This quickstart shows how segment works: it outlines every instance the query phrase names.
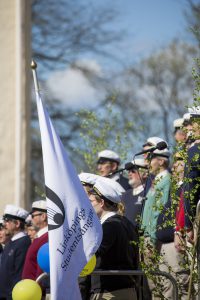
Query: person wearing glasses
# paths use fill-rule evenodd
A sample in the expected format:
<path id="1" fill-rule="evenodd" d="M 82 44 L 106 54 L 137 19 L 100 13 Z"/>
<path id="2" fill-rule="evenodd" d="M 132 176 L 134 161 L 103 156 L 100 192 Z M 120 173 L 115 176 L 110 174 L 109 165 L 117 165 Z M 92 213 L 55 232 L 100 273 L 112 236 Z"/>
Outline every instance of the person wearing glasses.
<path id="1" fill-rule="evenodd" d="M 33 226 L 38 230 L 36 236 L 28 250 L 26 257 L 22 275 L 23 280 L 24 279 L 29 279 L 36 280 L 39 275 L 43 273 L 43 272 L 40 268 L 37 262 L 37 255 L 39 250 L 42 245 L 48 242 L 48 230 L 47 215 L 47 211 L 46 200 L 40 200 L 32 203 L 32 209 L 31 213 L 32 221 Z"/>
<path id="2" fill-rule="evenodd" d="M 14 205 L 7 205 L 5 208 L 3 217 L 4 223 L 5 234 L 10 236 L 11 239 L 6 244 L 3 251 L 1 259 L 0 272 L 0 300 L 12 300 L 12 292 L 14 285 L 22 279 L 22 272 L 25 259 L 27 251 L 31 243 L 30 238 L 26 235 L 24 231 L 25 227 L 25 220 L 28 215 L 28 212 L 22 208 L 18 207 Z"/>
<path id="3" fill-rule="evenodd" d="M 136 229 L 138 226 L 139 219 L 141 215 L 142 205 L 144 196 L 144 186 L 147 174 L 147 166 L 143 158 L 139 158 L 132 161 L 130 162 L 125 164 L 125 169 L 128 171 L 128 175 L 129 183 L 132 187 L 133 188 L 125 192 L 122 196 L 122 201 L 125 207 L 125 213 L 124 215 L 130 220 Z"/>
<path id="4" fill-rule="evenodd" d="M 32 220 L 32 218 L 30 213 L 26 220 L 26 231 L 28 236 L 30 237 L 32 243 L 35 238 L 38 231 L 38 227 L 37 229 L 34 225 L 33 227 Z"/>

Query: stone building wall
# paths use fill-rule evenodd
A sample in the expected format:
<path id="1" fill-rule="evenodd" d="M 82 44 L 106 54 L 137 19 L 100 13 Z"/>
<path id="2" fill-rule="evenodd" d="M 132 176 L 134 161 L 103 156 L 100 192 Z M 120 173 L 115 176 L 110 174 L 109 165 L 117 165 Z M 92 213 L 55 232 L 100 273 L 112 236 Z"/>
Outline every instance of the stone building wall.
<path id="1" fill-rule="evenodd" d="M 29 192 L 29 152 L 30 138 L 29 121 L 30 97 L 29 95 L 30 69 L 30 7 L 31 1 L 21 0 L 0 0 L 0 54 L 0 98 L 0 154 L 0 216 L 6 204 L 12 203 L 29 209 L 30 205 Z"/>

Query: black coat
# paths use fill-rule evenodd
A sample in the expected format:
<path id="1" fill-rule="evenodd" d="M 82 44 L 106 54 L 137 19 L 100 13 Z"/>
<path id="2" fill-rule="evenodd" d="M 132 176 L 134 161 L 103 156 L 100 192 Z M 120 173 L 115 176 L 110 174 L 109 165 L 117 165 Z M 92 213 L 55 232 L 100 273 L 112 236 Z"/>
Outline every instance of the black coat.
<path id="1" fill-rule="evenodd" d="M 7 300 L 12 300 L 12 290 L 16 283 L 21 280 L 21 277 L 27 250 L 31 243 L 30 239 L 27 235 L 16 240 L 8 242 L 5 247 L 3 251 L 1 262 L 0 271 L 0 298 L 4 298 Z"/>
<path id="2" fill-rule="evenodd" d="M 102 225 L 103 229 L 103 238 L 100 246 L 96 254 L 97 260 L 96 270 L 100 269 L 105 270 L 136 270 L 138 267 L 138 246 L 137 246 L 131 242 L 137 242 L 137 235 L 133 226 L 129 220 L 125 217 L 118 215 L 114 215 L 106 220 Z M 92 276 L 91 281 L 91 290 L 97 289 L 111 291 L 113 290 L 126 288 L 134 286 L 134 279 L 130 276 Z"/>
<path id="3" fill-rule="evenodd" d="M 132 224 L 127 218 L 119 215 L 115 215 L 110 217 L 102 224 L 103 232 L 103 237 L 102 242 L 96 254 L 97 262 L 95 270 L 134 270 L 138 269 L 138 246 L 133 243 L 138 241 L 138 237 Z M 79 282 L 83 299 L 88 299 L 89 296 L 88 289 L 99 292 L 104 290 L 111 291 L 121 289 L 135 287 L 135 281 L 133 276 L 96 276 L 92 276 L 85 278 L 85 282 L 83 279 Z"/>
<path id="4" fill-rule="evenodd" d="M 144 199 L 144 190 L 140 193 L 137 195 L 133 195 L 133 189 L 126 191 L 122 196 L 122 203 L 123 203 L 125 208 L 125 212 L 124 214 L 127 219 L 133 224 L 135 228 L 139 226 L 139 219 L 141 216 L 142 210 L 142 206 Z"/>

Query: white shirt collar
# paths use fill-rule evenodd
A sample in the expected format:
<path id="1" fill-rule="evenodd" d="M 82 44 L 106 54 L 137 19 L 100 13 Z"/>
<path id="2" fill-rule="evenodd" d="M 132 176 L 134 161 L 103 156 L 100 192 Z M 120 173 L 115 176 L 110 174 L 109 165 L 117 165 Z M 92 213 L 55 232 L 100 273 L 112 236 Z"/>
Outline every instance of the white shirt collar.
<path id="1" fill-rule="evenodd" d="M 167 170 L 163 170 L 165 171 L 162 171 L 158 174 L 155 176 L 155 181 L 161 179 L 161 178 L 167 176 L 165 175 L 169 174 L 169 171 Z"/>
<path id="2" fill-rule="evenodd" d="M 133 188 L 133 195 L 137 195 L 141 193 L 144 189 L 143 185 L 141 185 L 135 188 Z"/>
<path id="3" fill-rule="evenodd" d="M 40 237 L 47 232 L 48 232 L 48 226 L 47 226 L 43 228 L 38 231 L 36 235 L 37 238 Z"/>
<path id="4" fill-rule="evenodd" d="M 189 147 L 190 148 L 194 146 L 195 144 L 199 144 L 200 142 L 199 138 L 198 140 L 196 140 L 192 143 L 191 144 Z"/>
<path id="5" fill-rule="evenodd" d="M 18 232 L 18 233 L 14 235 L 11 239 L 13 241 L 14 241 L 23 237 L 26 236 L 25 232 Z"/>
<path id="6" fill-rule="evenodd" d="M 116 215 L 116 212 L 108 212 L 100 219 L 100 223 L 103 224 L 106 220 L 112 216 Z"/>
<path id="7" fill-rule="evenodd" d="M 114 175 L 109 178 L 116 181 L 118 180 L 120 176 L 119 177 L 119 173 L 118 173 L 114 174 Z"/>

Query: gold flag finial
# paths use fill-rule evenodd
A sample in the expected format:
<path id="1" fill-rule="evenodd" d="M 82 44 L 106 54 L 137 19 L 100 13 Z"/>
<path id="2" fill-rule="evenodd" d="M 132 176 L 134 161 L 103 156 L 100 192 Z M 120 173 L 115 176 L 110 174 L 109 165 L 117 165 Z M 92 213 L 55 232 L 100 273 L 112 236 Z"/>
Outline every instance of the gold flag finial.
<path id="1" fill-rule="evenodd" d="M 32 59 L 31 65 L 31 69 L 35 70 L 37 67 L 37 63 L 33 60 Z"/>
<path id="2" fill-rule="evenodd" d="M 31 66 L 31 67 L 33 75 L 34 82 L 35 90 L 38 94 L 39 90 L 39 86 L 37 77 L 37 73 L 36 68 L 37 70 L 37 65 L 35 61 L 33 60 L 32 59 Z"/>

